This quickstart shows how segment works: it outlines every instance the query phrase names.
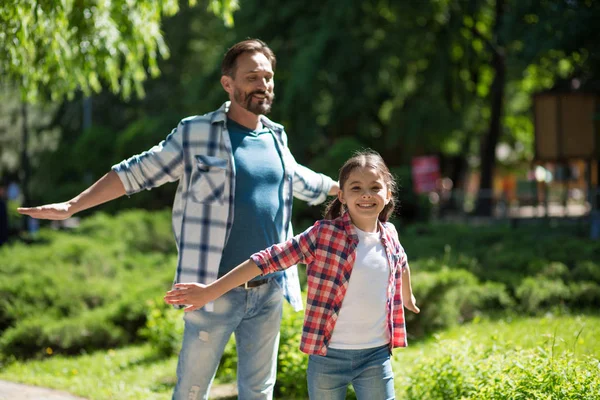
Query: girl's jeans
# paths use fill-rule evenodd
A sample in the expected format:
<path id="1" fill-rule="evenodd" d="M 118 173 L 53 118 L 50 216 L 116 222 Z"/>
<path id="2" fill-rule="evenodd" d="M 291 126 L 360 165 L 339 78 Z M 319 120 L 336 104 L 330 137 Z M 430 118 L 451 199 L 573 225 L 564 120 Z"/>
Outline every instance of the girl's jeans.
<path id="1" fill-rule="evenodd" d="M 226 344 L 232 333 L 235 333 L 238 360 L 238 391 L 240 400 L 272 400 L 276 374 L 277 353 L 279 342 L 279 331 L 282 313 L 283 290 L 275 280 L 254 288 L 246 289 L 242 287 L 235 288 L 214 302 L 214 312 L 208 312 L 202 309 L 184 314 L 185 327 L 183 341 L 177 368 L 177 383 L 173 395 L 173 400 L 194 400 L 207 399 L 209 391 Z"/>
<path id="2" fill-rule="evenodd" d="M 307 374 L 309 397 L 313 400 L 345 400 L 347 388 L 351 382 L 359 400 L 381 400 L 394 399 L 394 378 L 391 364 L 389 346 L 383 346 L 369 349 L 353 350 L 327 349 L 327 356 L 310 355 Z"/>

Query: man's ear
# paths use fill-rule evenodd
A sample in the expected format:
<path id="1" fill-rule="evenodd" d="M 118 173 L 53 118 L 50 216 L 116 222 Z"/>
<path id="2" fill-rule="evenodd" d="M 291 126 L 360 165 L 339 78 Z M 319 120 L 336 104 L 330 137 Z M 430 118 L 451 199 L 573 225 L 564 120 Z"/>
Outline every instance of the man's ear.
<path id="1" fill-rule="evenodd" d="M 223 88 L 227 93 L 231 93 L 233 91 L 232 78 L 226 75 L 222 75 L 220 81 Z"/>

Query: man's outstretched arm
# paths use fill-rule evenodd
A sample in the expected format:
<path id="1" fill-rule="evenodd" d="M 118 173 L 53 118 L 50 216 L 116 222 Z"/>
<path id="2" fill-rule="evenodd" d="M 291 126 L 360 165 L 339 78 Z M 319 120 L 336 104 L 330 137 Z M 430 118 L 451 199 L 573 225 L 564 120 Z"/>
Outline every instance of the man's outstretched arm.
<path id="1" fill-rule="evenodd" d="M 77 196 L 67 202 L 51 204 L 36 207 L 26 208 L 18 208 L 17 211 L 22 214 L 30 216 L 34 218 L 53 220 L 64 220 L 81 211 L 115 199 L 122 196 L 126 193 L 125 189 L 119 177 L 116 172 L 110 171 L 92 185 Z"/>

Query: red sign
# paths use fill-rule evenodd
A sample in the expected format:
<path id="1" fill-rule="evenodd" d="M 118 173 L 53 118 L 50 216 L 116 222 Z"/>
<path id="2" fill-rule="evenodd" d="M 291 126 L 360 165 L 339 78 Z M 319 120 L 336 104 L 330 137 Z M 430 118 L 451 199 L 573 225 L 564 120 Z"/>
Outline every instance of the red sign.
<path id="1" fill-rule="evenodd" d="M 420 157 L 414 157 L 412 160 L 412 170 L 413 188 L 414 192 L 418 194 L 431 192 L 436 190 L 438 180 L 440 179 L 440 174 L 439 161 L 437 156 L 424 156 Z"/>

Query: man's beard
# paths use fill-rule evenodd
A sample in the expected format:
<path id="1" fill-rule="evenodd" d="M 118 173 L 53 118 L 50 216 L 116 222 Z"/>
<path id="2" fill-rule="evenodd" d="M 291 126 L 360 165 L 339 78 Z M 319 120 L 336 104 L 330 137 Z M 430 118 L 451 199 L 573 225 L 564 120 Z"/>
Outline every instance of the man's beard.
<path id="1" fill-rule="evenodd" d="M 265 115 L 269 113 L 271 109 L 271 105 L 274 98 L 274 94 L 263 91 L 256 91 L 245 94 L 239 89 L 234 89 L 234 100 L 243 107 L 243 108 L 256 115 Z M 265 95 L 265 99 L 253 102 L 253 94 Z"/>

